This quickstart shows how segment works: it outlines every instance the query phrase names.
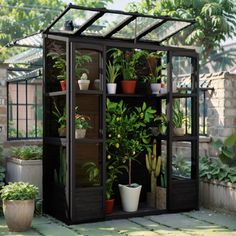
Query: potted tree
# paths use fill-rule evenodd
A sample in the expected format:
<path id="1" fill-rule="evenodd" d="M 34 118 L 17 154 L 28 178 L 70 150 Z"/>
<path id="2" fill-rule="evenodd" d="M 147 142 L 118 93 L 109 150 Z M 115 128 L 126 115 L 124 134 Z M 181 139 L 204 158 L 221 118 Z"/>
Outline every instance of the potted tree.
<path id="1" fill-rule="evenodd" d="M 107 140 L 107 148 L 112 156 L 114 156 L 120 160 L 120 163 L 127 165 L 128 175 L 128 185 L 119 184 L 119 188 L 120 192 L 123 209 L 124 211 L 131 212 L 136 211 L 138 207 L 139 199 L 140 194 L 142 186 L 137 184 L 132 183 L 131 176 L 132 165 L 131 167 L 132 160 L 136 159 L 140 153 L 151 148 L 149 143 L 151 134 L 148 128 L 151 122 L 153 122 L 155 112 L 157 111 L 151 108 L 152 107 L 147 107 L 146 102 L 140 107 L 127 108 L 121 100 L 118 104 L 110 101 L 111 100 L 107 100 L 107 115 L 106 119 L 108 139 Z"/>
<path id="2" fill-rule="evenodd" d="M 147 199 L 148 205 L 152 207 L 156 207 L 156 193 L 157 181 L 157 177 L 159 176 L 161 168 L 161 156 L 157 157 L 156 142 L 156 141 L 154 138 L 153 144 L 153 148 L 152 153 L 150 150 L 146 156 L 146 160 L 145 158 L 146 163 L 146 167 L 150 175 L 151 179 L 151 192 L 148 192 L 147 195 Z"/>
<path id="3" fill-rule="evenodd" d="M 77 106 L 75 109 L 75 138 L 77 139 L 81 139 L 85 137 L 86 135 L 86 130 L 90 127 L 89 122 L 90 118 L 87 116 L 79 114 L 79 110 Z"/>
<path id="4" fill-rule="evenodd" d="M 108 94 L 116 94 L 117 83 L 116 85 L 115 81 L 116 79 L 119 74 L 120 66 L 121 65 L 113 64 L 109 61 L 109 63 L 107 65 L 107 74 L 106 72 L 107 80 L 107 88 Z"/>
<path id="5" fill-rule="evenodd" d="M 15 147 L 11 148 L 11 156 L 6 158 L 6 181 L 9 182 L 15 182 L 19 181 L 28 182 L 35 185 L 39 188 L 40 192 L 40 197 L 42 197 L 42 147 L 37 146 L 33 145 L 28 145 L 30 146 L 23 146 Z"/>
<path id="6" fill-rule="evenodd" d="M 53 67 L 54 68 L 58 69 L 59 75 L 57 75 L 57 79 L 60 81 L 61 91 L 66 90 L 66 66 L 65 53 L 63 53 L 51 52 L 47 54 L 47 56 L 52 58 L 54 62 Z"/>
<path id="7" fill-rule="evenodd" d="M 35 202 L 34 204 L 35 199 L 38 194 L 38 188 L 35 186 L 28 183 L 20 182 L 16 182 L 14 183 L 9 183 L 9 185 L 4 186 L 0 192 L 3 203 L 3 210 L 7 225 L 10 231 L 14 231 L 18 232 L 21 231 L 25 231 L 30 228 L 34 212 Z"/>

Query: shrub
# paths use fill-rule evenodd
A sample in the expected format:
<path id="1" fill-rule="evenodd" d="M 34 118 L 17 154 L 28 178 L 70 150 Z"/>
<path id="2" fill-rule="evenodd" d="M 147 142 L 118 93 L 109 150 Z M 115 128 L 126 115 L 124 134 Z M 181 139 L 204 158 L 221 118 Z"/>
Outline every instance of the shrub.
<path id="1" fill-rule="evenodd" d="M 19 159 L 26 160 L 31 160 L 42 159 L 42 147 L 34 146 L 34 145 L 32 146 L 28 146 L 16 147 L 12 148 L 12 156 Z"/>

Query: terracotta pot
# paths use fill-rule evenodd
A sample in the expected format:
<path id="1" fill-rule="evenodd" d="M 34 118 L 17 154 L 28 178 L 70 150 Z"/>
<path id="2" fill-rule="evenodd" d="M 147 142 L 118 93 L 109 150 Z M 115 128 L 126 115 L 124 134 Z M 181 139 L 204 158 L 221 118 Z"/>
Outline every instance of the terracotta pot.
<path id="1" fill-rule="evenodd" d="M 76 129 L 75 132 L 75 137 L 76 139 L 80 139 L 85 138 L 86 133 L 86 129 Z"/>
<path id="2" fill-rule="evenodd" d="M 32 222 L 34 211 L 34 200 L 3 200 L 3 210 L 6 222 L 7 225 L 10 231 L 12 231 L 19 232 L 28 230 L 30 227 Z"/>
<path id="3" fill-rule="evenodd" d="M 105 200 L 105 204 L 106 214 L 111 214 L 113 210 L 114 203 L 115 199 L 107 199 L 109 200 Z"/>
<path id="4" fill-rule="evenodd" d="M 122 80 L 121 83 L 122 90 L 124 94 L 133 94 L 135 93 L 136 85 L 136 80 Z"/>
<path id="5" fill-rule="evenodd" d="M 60 82 L 61 90 L 64 91 L 66 90 L 66 80 L 61 80 Z"/>

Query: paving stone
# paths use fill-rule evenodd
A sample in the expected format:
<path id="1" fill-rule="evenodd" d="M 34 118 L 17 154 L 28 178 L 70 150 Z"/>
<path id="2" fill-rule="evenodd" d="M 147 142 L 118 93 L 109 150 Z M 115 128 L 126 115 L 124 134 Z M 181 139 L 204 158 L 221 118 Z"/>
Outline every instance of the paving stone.
<path id="1" fill-rule="evenodd" d="M 163 225 L 161 225 L 148 219 L 148 217 L 139 217 L 135 218 L 132 218 L 130 219 L 131 221 L 136 223 L 142 226 L 151 230 L 159 235 L 177 236 L 187 236 L 190 235 L 179 230 L 174 229 L 169 227 L 167 227 Z"/>
<path id="2" fill-rule="evenodd" d="M 39 224 L 34 226 L 34 227 L 36 230 L 44 235 L 51 236 L 74 236 L 81 235 L 61 225 L 53 223 L 49 223 L 51 224 Z"/>
<path id="3" fill-rule="evenodd" d="M 2 236 L 6 236 L 10 235 L 15 236 L 21 236 L 26 235 L 26 236 L 28 235 L 33 236 L 37 236 L 41 235 L 32 229 L 27 230 L 29 231 L 21 232 L 11 232 L 9 231 L 7 226 L 4 224 L 5 225 L 0 225 L 0 235 Z"/>
<path id="4" fill-rule="evenodd" d="M 183 214 L 197 219 L 219 225 L 227 228 L 231 230 L 236 230 L 236 216 L 227 214 L 225 213 L 221 213 L 212 211 L 205 209 L 200 210 L 202 211 L 195 211 L 184 213 Z"/>
<path id="5" fill-rule="evenodd" d="M 49 218 L 45 217 L 34 217 L 32 223 L 33 227 L 34 225 L 45 224 L 52 223 L 52 222 Z"/>

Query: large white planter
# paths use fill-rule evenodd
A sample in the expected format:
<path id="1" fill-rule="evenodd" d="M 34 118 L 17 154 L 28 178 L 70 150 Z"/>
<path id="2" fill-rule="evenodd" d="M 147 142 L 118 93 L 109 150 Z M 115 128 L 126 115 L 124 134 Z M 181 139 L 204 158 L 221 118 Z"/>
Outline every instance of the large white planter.
<path id="1" fill-rule="evenodd" d="M 236 184 L 226 183 L 220 181 L 214 180 L 208 181 L 210 180 L 201 180 L 200 183 L 200 204 L 206 208 L 218 209 L 227 211 L 234 212 L 236 213 Z"/>
<path id="2" fill-rule="evenodd" d="M 6 222 L 7 225 L 10 231 L 17 231 L 15 232 L 25 231 L 29 229 L 31 225 L 34 212 L 34 200 L 3 200 L 3 210 Z"/>
<path id="3" fill-rule="evenodd" d="M 6 181 L 9 182 L 21 182 L 19 181 L 27 182 L 31 184 L 36 185 L 39 189 L 39 195 L 42 200 L 42 160 L 21 160 L 16 158 L 10 157 L 8 157 L 6 161 Z"/>
<path id="4" fill-rule="evenodd" d="M 90 80 L 78 80 L 78 83 L 80 90 L 88 90 L 90 82 Z"/>
<path id="5" fill-rule="evenodd" d="M 107 83 L 107 90 L 108 94 L 116 94 L 117 84 L 115 83 Z"/>
<path id="6" fill-rule="evenodd" d="M 127 212 L 133 212 L 137 211 L 138 207 L 140 194 L 142 186 L 140 185 L 137 187 L 130 187 L 126 185 L 123 185 L 119 184 L 119 188 L 122 204 L 123 210 Z"/>
<path id="7" fill-rule="evenodd" d="M 159 83 L 151 83 L 150 85 L 152 93 L 153 94 L 159 94 L 161 89 L 161 84 Z"/>

